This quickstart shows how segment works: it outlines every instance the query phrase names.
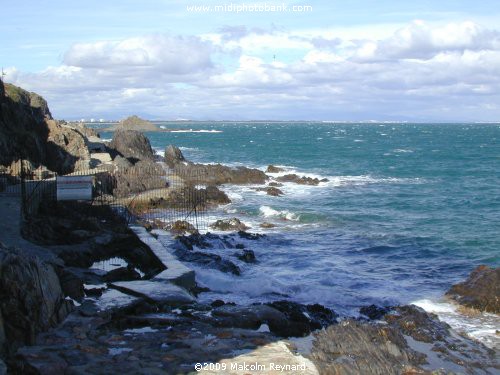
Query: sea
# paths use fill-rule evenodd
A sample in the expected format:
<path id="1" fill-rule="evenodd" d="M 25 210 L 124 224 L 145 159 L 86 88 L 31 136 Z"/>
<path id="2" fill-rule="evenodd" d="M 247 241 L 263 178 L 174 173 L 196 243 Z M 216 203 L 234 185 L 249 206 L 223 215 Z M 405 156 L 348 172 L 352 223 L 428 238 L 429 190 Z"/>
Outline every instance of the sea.
<path id="1" fill-rule="evenodd" d="M 493 347 L 499 347 L 500 319 L 493 314 L 465 315 L 442 297 L 452 284 L 464 280 L 474 267 L 483 264 L 498 268 L 500 261 L 500 124 L 455 123 L 451 124 L 291 122 L 159 122 L 158 126 L 176 131 L 145 133 L 160 155 L 169 143 L 178 146 L 188 160 L 200 163 L 220 163 L 232 166 L 246 166 L 265 170 L 269 164 L 285 169 L 272 177 L 290 173 L 326 180 L 315 187 L 286 183 L 280 188 L 285 194 L 278 198 L 255 190 L 253 186 L 223 186 L 233 203 L 208 213 L 208 220 L 237 217 L 255 232 L 266 234 L 262 239 L 245 242 L 245 246 L 254 251 L 258 262 L 254 264 L 241 263 L 242 275 L 238 276 L 194 265 L 198 283 L 212 291 L 199 296 L 208 301 L 217 298 L 242 304 L 283 299 L 306 303 L 320 303 L 344 315 L 357 316 L 360 307 L 372 304 L 387 306 L 412 303 L 434 313 L 453 327 L 479 339 Z M 235 251 L 221 247 L 211 250 L 223 256 L 230 256 Z M 275 224 L 274 228 L 262 229 L 262 223 Z M 103 133 L 102 138 L 112 138 L 112 133 Z"/>

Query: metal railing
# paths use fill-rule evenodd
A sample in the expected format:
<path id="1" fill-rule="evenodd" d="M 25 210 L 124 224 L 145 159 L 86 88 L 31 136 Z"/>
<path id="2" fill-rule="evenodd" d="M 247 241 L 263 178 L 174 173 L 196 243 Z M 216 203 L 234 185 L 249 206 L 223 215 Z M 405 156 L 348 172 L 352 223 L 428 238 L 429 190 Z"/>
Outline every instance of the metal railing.
<path id="1" fill-rule="evenodd" d="M 91 176 L 92 192 L 90 200 L 80 201 L 89 205 L 109 205 L 130 222 L 137 221 L 148 223 L 156 228 L 194 230 L 207 230 L 207 224 L 205 218 L 208 205 L 207 192 L 206 187 L 201 184 L 206 179 L 200 171 L 172 170 L 161 164 L 157 164 L 147 167 L 137 167 L 119 168 L 113 165 L 105 165 L 95 169 L 81 170 L 69 174 L 63 175 L 40 168 L 34 169 L 29 162 L 20 160 L 8 168 L 3 167 L 0 171 L 0 195 L 19 196 L 21 201 L 23 219 L 28 220 L 38 214 L 41 205 L 47 202 L 57 202 L 61 192 L 58 188 L 58 180 L 63 176 Z"/>

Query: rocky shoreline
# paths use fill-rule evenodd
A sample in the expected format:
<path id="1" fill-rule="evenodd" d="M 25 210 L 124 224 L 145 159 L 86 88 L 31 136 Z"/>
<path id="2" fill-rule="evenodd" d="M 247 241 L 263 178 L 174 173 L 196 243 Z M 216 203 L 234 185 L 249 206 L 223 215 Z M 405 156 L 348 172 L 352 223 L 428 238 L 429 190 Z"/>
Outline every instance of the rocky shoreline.
<path id="1" fill-rule="evenodd" d="M 244 263 L 256 268 L 260 260 L 245 243 L 264 240 L 266 235 L 251 233 L 238 218 L 213 222 L 211 227 L 226 234 L 201 234 L 185 223 L 179 222 L 167 227 L 159 221 L 145 221 L 133 226 L 108 206 L 91 206 L 73 202 L 42 202 L 38 215 L 22 227 L 22 235 L 44 253 L 43 259 L 28 248 L 7 246 L 0 241 L 0 374 L 96 374 L 109 373 L 140 374 L 229 373 L 378 374 L 494 374 L 499 372 L 498 351 L 453 330 L 436 316 L 416 306 L 360 306 L 359 316 L 339 316 L 335 311 L 318 304 L 302 305 L 284 295 L 271 302 L 239 305 L 218 299 L 201 302 L 198 296 L 208 290 L 198 285 L 190 263 L 238 276 Z M 142 192 L 165 188 L 165 180 L 158 177 L 168 168 L 183 176 L 190 189 L 206 189 L 208 205 L 228 204 L 231 200 L 219 187 L 223 184 L 250 184 L 278 200 L 284 194 L 279 188 L 283 182 L 316 186 L 327 181 L 291 174 L 271 164 L 265 172 L 252 168 L 198 164 L 187 161 L 176 146 L 167 146 L 164 159 L 159 160 L 145 136 L 135 130 L 118 130 L 109 144 L 100 141 L 95 133 L 53 120 L 43 98 L 18 88 L 1 86 L 0 142 L 7 152 L 0 160 L 6 173 L 11 173 L 20 158 L 28 159 L 34 169 L 70 172 L 96 167 L 118 172 L 112 194 L 123 199 Z M 452 287 L 446 295 L 471 310 L 499 314 L 499 270 L 481 266 L 465 281 Z M 143 210 L 171 205 L 183 197 L 170 194 L 141 201 Z M 167 243 L 158 241 L 160 233 L 155 228 L 171 231 Z M 222 257 L 210 251 L 214 245 L 226 249 L 227 256 Z M 189 176 L 195 176 L 205 187 L 190 186 Z M 35 129 L 32 140 L 22 139 L 22 132 Z M 14 141 L 7 145 L 10 136 Z"/>

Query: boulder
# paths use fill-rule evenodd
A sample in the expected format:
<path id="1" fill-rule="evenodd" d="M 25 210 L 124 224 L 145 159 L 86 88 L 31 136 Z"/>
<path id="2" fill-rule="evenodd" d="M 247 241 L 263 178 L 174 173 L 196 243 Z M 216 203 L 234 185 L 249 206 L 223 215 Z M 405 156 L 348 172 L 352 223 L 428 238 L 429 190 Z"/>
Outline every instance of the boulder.
<path id="1" fill-rule="evenodd" d="M 169 145 L 165 150 L 165 161 L 169 167 L 174 168 L 178 163 L 186 161 L 181 151 L 178 147 L 173 145 Z"/>
<path id="2" fill-rule="evenodd" d="M 372 304 L 373 305 L 365 306 L 361 307 L 359 311 L 362 315 L 366 316 L 368 319 L 373 320 L 379 320 L 384 317 L 384 315 L 388 313 L 391 309 L 388 307 L 383 307 Z"/>
<path id="3" fill-rule="evenodd" d="M 473 270 L 467 279 L 463 282 L 453 285 L 445 295 L 462 305 L 482 311 L 500 314 L 500 267 L 493 269 L 483 265 Z"/>
<path id="4" fill-rule="evenodd" d="M 133 130 L 117 130 L 114 134 L 113 138 L 109 145 L 110 148 L 114 150 L 119 154 L 135 164 L 138 160 L 154 160 L 155 156 L 149 141 L 141 132 Z"/>
<path id="5" fill-rule="evenodd" d="M 243 231 L 249 228 L 242 222 L 237 218 L 232 218 L 230 219 L 222 219 L 218 220 L 210 225 L 210 228 L 217 230 L 224 231 Z"/>
<path id="6" fill-rule="evenodd" d="M 61 322 L 72 309 L 72 303 L 65 299 L 58 277 L 53 267 L 34 256 L 30 256 L 20 249 L 7 248 L 0 244 L 0 341 L 3 335 L 3 342 L 0 342 L 0 352 L 10 354 L 22 345 L 34 345 L 36 335 L 40 332 L 45 331 Z"/>

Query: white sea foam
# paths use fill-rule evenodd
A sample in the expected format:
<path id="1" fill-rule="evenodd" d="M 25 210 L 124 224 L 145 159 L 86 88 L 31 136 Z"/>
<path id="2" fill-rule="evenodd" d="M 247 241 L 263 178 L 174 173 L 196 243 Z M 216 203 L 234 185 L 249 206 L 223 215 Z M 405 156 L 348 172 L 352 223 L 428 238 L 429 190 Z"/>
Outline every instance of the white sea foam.
<path id="1" fill-rule="evenodd" d="M 410 149 L 394 149 L 393 152 L 396 153 L 413 153 L 414 151 Z"/>
<path id="2" fill-rule="evenodd" d="M 460 313 L 456 304 L 451 303 L 444 301 L 435 301 L 427 299 L 421 299 L 412 303 L 422 308 L 428 312 L 437 314 L 440 319 L 448 324 L 457 331 L 465 333 L 492 348 L 500 349 L 500 338 L 496 333 L 500 328 L 500 317 L 494 314 L 486 313 L 482 313 L 471 316 Z"/>
<path id="3" fill-rule="evenodd" d="M 283 210 L 279 211 L 274 209 L 269 206 L 261 206 L 259 209 L 261 215 L 268 218 L 273 217 L 277 218 L 276 217 L 287 220 L 295 221 L 299 221 L 300 217 L 301 216 L 287 210 Z"/>

